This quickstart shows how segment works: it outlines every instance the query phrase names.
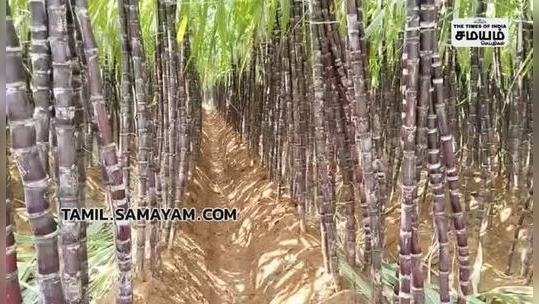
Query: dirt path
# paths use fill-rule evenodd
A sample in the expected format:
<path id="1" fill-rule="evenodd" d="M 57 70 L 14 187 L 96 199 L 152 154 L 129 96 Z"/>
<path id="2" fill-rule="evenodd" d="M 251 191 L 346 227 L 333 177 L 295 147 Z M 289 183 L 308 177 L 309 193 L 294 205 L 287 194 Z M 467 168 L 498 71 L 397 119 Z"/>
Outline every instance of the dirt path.
<path id="1" fill-rule="evenodd" d="M 327 287 L 330 279 L 323 274 L 320 244 L 314 228 L 307 229 L 312 232 L 300 235 L 298 222 L 294 214 L 293 204 L 285 199 L 277 201 L 273 183 L 268 180 L 264 171 L 249 158 L 246 148 L 233 131 L 217 115 L 205 115 L 203 127 L 202 157 L 195 169 L 189 185 L 185 205 L 200 210 L 206 207 L 238 208 L 239 220 L 216 223 L 199 221 L 181 224 L 172 251 L 164 255 L 162 273 L 156 278 L 144 283 L 137 283 L 135 294 L 136 302 L 153 304 L 170 303 L 318 303 L 332 293 Z"/>

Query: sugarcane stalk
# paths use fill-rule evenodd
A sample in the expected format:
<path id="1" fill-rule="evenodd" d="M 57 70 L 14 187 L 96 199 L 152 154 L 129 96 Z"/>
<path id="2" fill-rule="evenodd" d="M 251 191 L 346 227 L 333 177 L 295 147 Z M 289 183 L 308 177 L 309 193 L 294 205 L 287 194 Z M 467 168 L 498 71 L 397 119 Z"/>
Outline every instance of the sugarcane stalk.
<path id="1" fill-rule="evenodd" d="M 64 303 L 64 296 L 59 272 L 60 268 L 57 241 L 57 225 L 51 212 L 47 193 L 49 180 L 38 151 L 36 144 L 36 130 L 33 115 L 35 110 L 26 86 L 25 75 L 19 42 L 15 31 L 8 4 L 6 14 L 6 30 L 7 34 L 6 53 L 6 110 L 10 133 L 11 149 L 22 180 L 26 208 L 34 239 L 37 255 L 37 278 L 40 298 L 43 303 L 50 303 L 59 304 Z"/>

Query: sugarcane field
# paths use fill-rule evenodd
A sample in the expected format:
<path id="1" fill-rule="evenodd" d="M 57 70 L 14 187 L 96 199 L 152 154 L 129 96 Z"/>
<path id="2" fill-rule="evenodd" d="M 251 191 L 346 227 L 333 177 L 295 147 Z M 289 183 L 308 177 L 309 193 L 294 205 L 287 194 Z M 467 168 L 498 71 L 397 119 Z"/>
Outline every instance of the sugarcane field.
<path id="1" fill-rule="evenodd" d="M 531 0 L 6 0 L 5 5 L 5 101 L 5 188 L 4 255 L 1 304 L 362 304 L 533 304 L 533 276 L 533 4 Z"/>

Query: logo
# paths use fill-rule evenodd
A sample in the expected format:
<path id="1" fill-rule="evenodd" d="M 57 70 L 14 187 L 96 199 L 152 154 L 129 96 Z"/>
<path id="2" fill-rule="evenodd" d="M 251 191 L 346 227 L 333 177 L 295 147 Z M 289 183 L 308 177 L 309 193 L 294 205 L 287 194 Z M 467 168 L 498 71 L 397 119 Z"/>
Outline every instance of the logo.
<path id="1" fill-rule="evenodd" d="M 453 47 L 503 47 L 507 45 L 509 40 L 509 23 L 508 19 L 500 18 L 460 18 L 458 19 L 454 19 L 451 24 L 451 39 Z"/>

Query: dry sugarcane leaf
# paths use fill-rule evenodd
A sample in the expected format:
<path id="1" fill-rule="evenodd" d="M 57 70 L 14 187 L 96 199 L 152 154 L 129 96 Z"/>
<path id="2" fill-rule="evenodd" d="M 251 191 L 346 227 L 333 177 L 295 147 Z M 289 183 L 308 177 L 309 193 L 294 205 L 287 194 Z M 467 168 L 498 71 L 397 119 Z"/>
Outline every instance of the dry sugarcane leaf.
<path id="1" fill-rule="evenodd" d="M 500 219 L 502 223 L 503 223 L 508 220 L 512 212 L 512 208 L 510 207 L 504 207 L 500 212 Z"/>

